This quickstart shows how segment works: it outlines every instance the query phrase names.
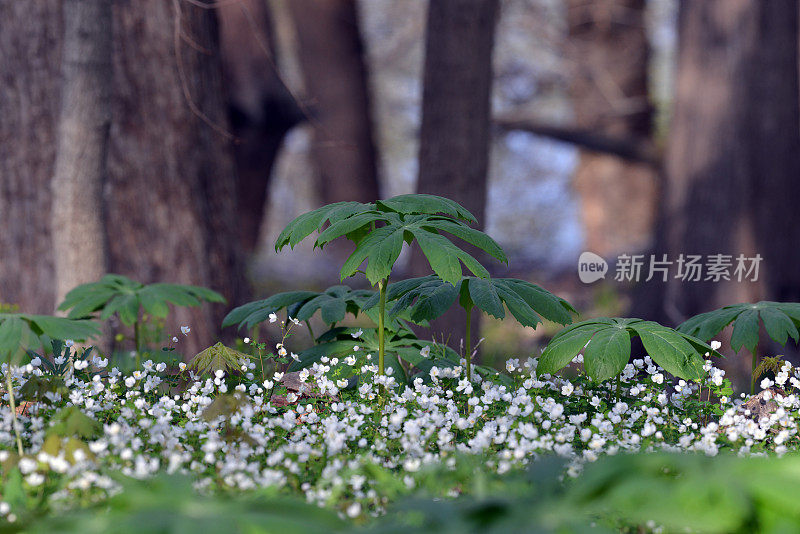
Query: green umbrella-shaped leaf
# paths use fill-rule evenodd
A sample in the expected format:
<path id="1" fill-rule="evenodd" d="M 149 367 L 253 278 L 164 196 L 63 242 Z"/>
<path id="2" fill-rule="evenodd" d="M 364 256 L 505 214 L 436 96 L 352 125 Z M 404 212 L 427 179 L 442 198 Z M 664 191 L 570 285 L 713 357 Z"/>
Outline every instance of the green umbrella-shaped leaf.
<path id="1" fill-rule="evenodd" d="M 446 198 L 433 195 L 419 194 L 410 194 L 397 196 L 387 200 L 382 200 L 377 202 L 377 206 L 381 209 L 386 209 L 404 214 L 432 214 L 443 213 L 471 223 L 477 222 L 474 216 L 465 208 L 456 202 Z"/>
<path id="2" fill-rule="evenodd" d="M 743 345 L 752 353 L 758 344 L 760 319 L 764 324 L 767 334 L 778 343 L 785 345 L 789 337 L 797 342 L 800 335 L 798 328 L 800 324 L 800 303 L 785 303 L 762 301 L 755 304 L 745 303 L 730 305 L 714 311 L 703 313 L 691 318 L 678 327 L 679 331 L 693 335 L 704 341 L 708 341 L 720 332 L 724 327 L 733 322 L 733 332 L 731 338 L 731 347 L 738 352 Z"/>
<path id="3" fill-rule="evenodd" d="M 268 319 L 270 313 L 274 313 L 281 309 L 297 303 L 307 301 L 319 295 L 319 293 L 311 291 L 292 291 L 277 294 L 265 299 L 248 303 L 232 310 L 223 320 L 222 326 L 226 327 L 238 324 L 240 329 L 243 326 L 250 328 L 259 323 Z"/>

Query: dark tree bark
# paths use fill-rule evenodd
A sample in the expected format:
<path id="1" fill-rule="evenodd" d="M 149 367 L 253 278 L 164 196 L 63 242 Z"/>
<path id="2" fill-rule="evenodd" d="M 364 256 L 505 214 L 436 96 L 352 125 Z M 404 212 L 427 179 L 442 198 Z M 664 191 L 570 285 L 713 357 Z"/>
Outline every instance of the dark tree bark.
<path id="1" fill-rule="evenodd" d="M 103 221 L 102 189 L 106 174 L 106 160 L 111 111 L 112 69 L 112 14 L 110 0 L 65 0 L 63 5 L 64 33 L 61 74 L 62 79 L 61 104 L 58 132 L 55 171 L 51 184 L 55 209 L 51 210 L 56 292 L 56 303 L 61 302 L 68 291 L 80 284 L 96 281 L 107 272 L 106 236 Z"/>
<path id="2" fill-rule="evenodd" d="M 57 0 L 30 2 L 0 2 L 0 71 L 2 75 L 0 86 L 0 109 L 3 115 L 0 122 L 0 249 L 2 256 L 0 263 L 0 303 L 19 305 L 21 310 L 34 313 L 51 313 L 56 303 L 50 230 L 51 191 L 49 185 L 54 169 L 56 138 L 56 122 L 59 113 L 60 89 L 58 82 L 62 39 L 61 2 Z"/>
<path id="3" fill-rule="evenodd" d="M 646 144 L 652 137 L 652 109 L 648 96 L 648 70 L 649 48 L 645 25 L 645 0 L 569 0 L 567 14 L 569 37 L 567 49 L 574 66 L 571 89 L 576 126 L 610 138 L 633 139 Z M 581 199 L 583 224 L 586 232 L 586 249 L 604 256 L 621 253 L 633 253 L 649 245 L 652 234 L 657 193 L 656 173 L 651 166 L 593 152 L 582 152 L 572 182 Z"/>
<path id="4" fill-rule="evenodd" d="M 371 120 L 371 106 L 362 40 L 359 29 L 357 7 L 355 0 L 292 0 L 289 4 L 296 29 L 299 48 L 298 53 L 303 72 L 314 132 L 313 155 L 316 165 L 320 198 L 323 204 L 340 201 L 354 201 L 370 202 L 379 198 L 376 155 Z"/>
<path id="5" fill-rule="evenodd" d="M 475 215 L 481 226 L 485 223 L 486 192 L 489 155 L 492 73 L 492 54 L 498 6 L 497 0 L 440 0 L 429 3 L 423 87 L 422 117 L 417 192 L 443 196 L 461 203 Z M 465 313 L 458 307 L 432 323 L 432 331 L 436 337 L 442 336 L 452 346 L 458 348 L 465 333 Z M 427 275 L 431 270 L 416 246 L 412 255 L 412 272 L 416 275 Z M 473 340 L 477 337 L 478 321 L 473 321 Z"/>
<path id="6" fill-rule="evenodd" d="M 114 3 L 114 39 L 115 93 L 108 165 L 107 222 L 111 271 L 127 275 L 146 283 L 159 281 L 194 284 L 211 287 L 226 296 L 231 305 L 240 302 L 244 288 L 237 229 L 236 182 L 232 157 L 228 145 L 224 95 L 221 80 L 215 11 L 199 8 L 182 1 L 142 0 Z M 201 308 L 179 309 L 172 317 L 172 327 L 186 323 L 193 328 L 185 351 L 189 353 L 210 343 L 217 334 L 224 308 L 206 305 Z"/>
<path id="7" fill-rule="evenodd" d="M 113 2 L 113 91 L 107 162 L 108 177 L 103 192 L 110 270 L 148 283 L 162 281 L 205 285 L 221 291 L 233 305 L 240 299 L 242 272 L 237 246 L 235 181 L 231 156 L 224 136 L 225 114 L 213 12 L 176 1 Z M 51 180 L 55 174 L 57 121 L 61 112 L 62 2 L 0 2 L 0 48 L 3 79 L 0 96 L 4 116 L 0 124 L 0 220 L 5 228 L 0 237 L 4 258 L 0 265 L 1 301 L 19 304 L 25 312 L 51 313 L 56 305 L 50 212 L 61 207 L 51 202 Z M 217 333 L 223 308 L 219 307 L 177 311 L 171 320 L 173 328 L 183 323 L 192 326 L 192 335 L 182 351 L 188 354 L 209 342 Z M 192 40 L 202 53 L 181 41 L 180 35 Z M 176 34 L 176 12 L 180 9 L 180 32 Z"/>
<path id="8" fill-rule="evenodd" d="M 238 196 L 239 202 L 238 225 L 243 251 L 251 254 L 256 248 L 263 220 L 272 170 L 286 133 L 304 118 L 302 112 L 279 76 L 272 18 L 266 0 L 244 0 L 240 2 L 219 6 L 221 48 L 226 85 L 228 90 L 228 110 L 232 131 L 235 136 L 234 152 L 238 181 Z"/>
<path id="9" fill-rule="evenodd" d="M 666 284 L 643 284 L 641 297 L 635 300 L 639 314 L 675 324 L 694 314 L 736 302 L 761 299 L 800 300 L 800 272 L 796 269 L 800 236 L 800 213 L 794 201 L 800 170 L 800 111 L 798 104 L 798 4 L 792 0 L 761 2 L 757 0 L 683 1 L 680 13 L 680 35 L 676 101 L 666 164 L 666 186 L 659 226 L 656 254 L 667 253 L 674 259 L 681 254 L 721 254 L 754 256 L 757 252 L 763 257 L 758 283 L 684 282 L 673 278 Z"/>

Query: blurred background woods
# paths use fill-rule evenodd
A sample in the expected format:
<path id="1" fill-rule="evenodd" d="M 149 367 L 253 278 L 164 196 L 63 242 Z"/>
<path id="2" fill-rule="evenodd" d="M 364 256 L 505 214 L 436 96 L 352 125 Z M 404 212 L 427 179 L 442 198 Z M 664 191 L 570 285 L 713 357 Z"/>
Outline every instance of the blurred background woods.
<path id="1" fill-rule="evenodd" d="M 230 305 L 182 311 L 172 323 L 193 326 L 187 353 L 209 344 L 226 309 L 255 297 L 290 288 L 328 286 L 337 281 L 339 260 L 351 250 L 346 243 L 312 254 L 309 242 L 276 255 L 271 246 L 278 232 L 296 215 L 326 203 L 344 200 L 368 201 L 416 191 L 448 196 L 464 204 L 509 253 L 510 267 L 494 264 L 494 273 L 532 280 L 576 303 L 585 316 L 615 314 L 644 317 L 675 325 L 693 314 L 744 300 L 800 300 L 800 211 L 795 206 L 800 168 L 800 121 L 798 77 L 798 2 L 792 0 L 315 0 L 0 0 L 0 251 L 0 301 L 30 312 L 51 313 L 67 288 L 113 271 L 140 280 L 200 284 L 223 292 Z M 625 285 L 614 281 L 614 260 L 621 254 L 674 259 L 682 254 L 763 256 L 757 282 L 686 282 L 673 278 Z M 546 330 L 475 321 L 491 350 L 501 357 L 528 356 Z M 604 281 L 584 286 L 577 278 L 577 257 L 586 249 L 607 258 L 612 268 Z M 446 316 L 432 326 L 433 336 L 459 346 L 461 318 Z M 406 275 L 428 274 L 414 250 L 401 256 Z"/>

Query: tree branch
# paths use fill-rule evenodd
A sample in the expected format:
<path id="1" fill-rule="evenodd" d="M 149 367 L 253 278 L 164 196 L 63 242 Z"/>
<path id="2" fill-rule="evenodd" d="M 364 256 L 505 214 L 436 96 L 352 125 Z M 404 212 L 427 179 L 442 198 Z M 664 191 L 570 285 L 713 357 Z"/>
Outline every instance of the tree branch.
<path id="1" fill-rule="evenodd" d="M 572 144 L 581 149 L 612 155 L 630 161 L 644 163 L 655 167 L 661 164 L 661 153 L 649 142 L 634 138 L 626 138 L 609 136 L 582 129 L 545 123 L 529 118 L 515 118 L 505 115 L 494 117 L 494 124 L 503 130 L 510 131 L 522 131 Z"/>

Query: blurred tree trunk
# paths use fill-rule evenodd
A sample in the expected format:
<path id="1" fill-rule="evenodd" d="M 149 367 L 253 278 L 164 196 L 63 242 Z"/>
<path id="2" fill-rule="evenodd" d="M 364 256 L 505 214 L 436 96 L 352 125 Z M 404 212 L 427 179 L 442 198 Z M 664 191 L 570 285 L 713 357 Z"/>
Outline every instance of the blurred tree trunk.
<path id="1" fill-rule="evenodd" d="M 710 0 L 701 2 L 686 1 L 681 4 L 677 91 L 666 163 L 666 187 L 659 224 L 656 254 L 668 253 L 673 261 L 681 254 L 724 254 L 733 256 L 734 265 L 738 254 L 763 256 L 758 283 L 686 282 L 673 279 L 666 284 L 642 284 L 636 313 L 675 324 L 692 315 L 735 302 L 763 298 L 800 301 L 800 272 L 796 267 L 800 258 L 800 212 L 796 206 L 796 190 L 800 176 L 800 111 L 798 103 L 798 3 L 793 0 L 762 2 L 758 0 Z"/>
<path id="2" fill-rule="evenodd" d="M 314 131 L 313 150 L 321 202 L 325 204 L 340 201 L 355 201 L 370 202 L 379 198 L 376 155 L 371 120 L 371 106 L 362 40 L 359 28 L 356 0 L 291 0 L 288 4 L 294 20 L 299 48 L 298 53 L 304 76 L 306 93 L 310 106 Z"/>
<path id="3" fill-rule="evenodd" d="M 109 174 L 106 212 L 111 271 L 131 276 L 145 283 L 160 281 L 208 286 L 224 294 L 231 305 L 239 303 L 245 290 L 237 227 L 238 221 L 235 169 L 229 143 L 219 57 L 218 30 L 214 11 L 193 6 L 180 0 L 143 0 L 114 3 L 114 41 L 115 93 L 108 164 Z M 206 305 L 201 308 L 179 309 L 171 317 L 171 329 L 185 323 L 193 328 L 186 345 L 177 347 L 189 354 L 211 343 L 218 332 L 224 307 Z"/>
<path id="4" fill-rule="evenodd" d="M 53 206 L 49 184 L 54 171 L 56 139 L 56 123 L 59 113 L 59 78 L 62 26 L 60 0 L 31 2 L 0 2 L 0 64 L 3 76 L 0 86 L 0 109 L 3 115 L 0 125 L 0 252 L 0 304 L 18 304 L 22 311 L 37 313 L 51 313 L 55 305 L 55 282 L 53 274 L 53 254 L 50 238 L 50 211 Z"/>
<path id="5" fill-rule="evenodd" d="M 243 251 L 250 254 L 256 249 L 264 214 L 271 175 L 279 150 L 288 131 L 303 119 L 303 114 L 279 76 L 273 20 L 266 0 L 243 0 L 234 4 L 221 5 L 218 9 L 220 20 L 220 34 L 223 69 L 228 90 L 228 110 L 232 131 L 236 137 L 234 152 L 238 181 L 238 195 L 239 201 L 238 224 Z"/>
<path id="6" fill-rule="evenodd" d="M 80 284 L 96 281 L 107 272 L 107 263 L 102 206 L 102 188 L 105 180 L 108 137 L 111 115 L 112 65 L 112 31 L 111 0 L 65 0 L 63 5 L 64 29 L 61 76 L 62 80 L 60 117 L 58 126 L 55 171 L 51 184 L 53 203 L 58 208 L 51 210 L 56 292 L 56 303 L 60 303 L 68 291 Z"/>
<path id="7" fill-rule="evenodd" d="M 161 281 L 204 285 L 222 292 L 232 305 L 240 301 L 244 285 L 237 242 L 236 180 L 226 134 L 225 109 L 218 54 L 215 12 L 179 1 L 145 0 L 113 3 L 113 88 L 107 159 L 108 176 L 102 193 L 110 270 L 147 283 Z M 51 200 L 51 181 L 56 173 L 57 121 L 60 115 L 60 70 L 63 44 L 62 1 L 0 2 L 0 62 L 6 82 L 0 88 L 0 107 L 5 115 L 0 124 L 0 218 L 4 230 L 0 234 L 3 260 L 0 264 L 0 298 L 29 312 L 50 313 L 56 305 L 50 212 L 64 208 Z M 179 350 L 188 354 L 211 341 L 218 332 L 223 306 L 177 311 L 171 318 L 172 329 L 184 323 L 193 327 L 189 340 Z"/>
<path id="8" fill-rule="evenodd" d="M 440 0 L 430 2 L 427 27 L 417 192 L 443 196 L 461 203 L 475 215 L 481 228 L 485 223 L 485 214 L 489 152 L 492 75 L 492 55 L 495 25 L 499 8 L 497 0 Z M 452 347 L 458 348 L 465 335 L 465 313 L 458 306 L 433 323 L 430 328 L 438 340 L 441 336 Z M 429 274 L 431 269 L 416 246 L 412 254 L 412 273 L 418 276 Z M 474 319 L 472 333 L 474 343 L 479 331 L 478 321 Z M 469 251 L 482 260 L 487 259 L 470 247 Z"/>
<path id="9" fill-rule="evenodd" d="M 571 88 L 576 127 L 613 138 L 649 140 L 652 136 L 652 108 L 648 95 L 649 46 L 645 25 L 645 0 L 568 0 L 567 16 L 569 34 L 568 54 L 574 65 Z M 656 173 L 648 163 L 628 161 L 611 155 L 583 151 L 572 182 L 581 199 L 583 223 L 586 233 L 586 249 L 606 257 L 618 253 L 633 253 L 649 245 L 653 226 L 657 193 Z"/>

